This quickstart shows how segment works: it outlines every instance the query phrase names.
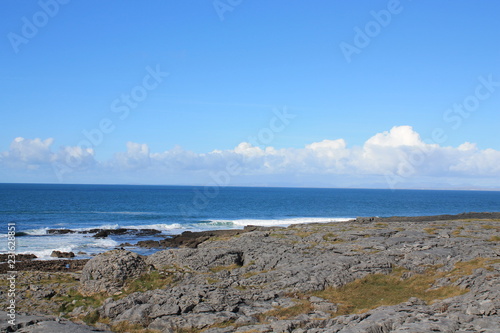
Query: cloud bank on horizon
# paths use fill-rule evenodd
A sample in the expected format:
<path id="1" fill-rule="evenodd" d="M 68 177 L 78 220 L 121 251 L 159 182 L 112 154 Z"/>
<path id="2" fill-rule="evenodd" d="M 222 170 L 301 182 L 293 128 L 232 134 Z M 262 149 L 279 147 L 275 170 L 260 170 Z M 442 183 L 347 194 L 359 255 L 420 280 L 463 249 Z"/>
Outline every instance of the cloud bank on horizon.
<path id="1" fill-rule="evenodd" d="M 65 146 L 53 151 L 54 138 L 34 139 L 18 137 L 13 140 L 8 151 L 0 152 L 0 181 L 8 182 L 116 183 L 233 186 L 241 185 L 258 186 L 299 186 L 405 188 L 481 188 L 500 189 L 500 151 L 492 149 L 479 149 L 474 143 L 466 142 L 457 147 L 444 146 L 434 142 L 425 142 L 411 126 L 395 126 L 389 131 L 375 134 L 361 146 L 349 147 L 343 138 L 310 143 L 303 148 L 290 148 L 258 147 L 244 141 L 231 150 L 216 150 L 206 153 L 197 153 L 185 150 L 178 146 L 162 152 L 151 152 L 148 144 L 128 142 L 125 152 L 118 152 L 110 159 L 103 161 L 96 160 L 94 149 L 75 146 Z"/>

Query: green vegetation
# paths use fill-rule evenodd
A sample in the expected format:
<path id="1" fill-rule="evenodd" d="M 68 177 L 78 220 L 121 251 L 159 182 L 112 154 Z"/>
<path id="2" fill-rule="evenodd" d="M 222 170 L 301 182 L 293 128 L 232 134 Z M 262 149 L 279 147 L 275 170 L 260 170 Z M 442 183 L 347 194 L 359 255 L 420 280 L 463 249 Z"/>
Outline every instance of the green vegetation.
<path id="1" fill-rule="evenodd" d="M 124 294 L 127 295 L 136 292 L 143 292 L 149 290 L 161 289 L 162 288 L 173 283 L 174 279 L 173 275 L 169 274 L 162 274 L 157 271 L 152 271 L 152 272 L 144 274 L 138 278 L 127 283 L 124 289 Z"/>
<path id="2" fill-rule="evenodd" d="M 327 241 L 336 240 L 336 238 L 339 236 L 333 233 L 330 232 L 322 236 L 323 240 Z"/>
<path id="3" fill-rule="evenodd" d="M 493 236 L 489 238 L 488 241 L 495 242 L 500 242 L 500 236 Z"/>
<path id="4" fill-rule="evenodd" d="M 100 294 L 89 296 L 84 296 L 75 289 L 71 289 L 67 295 L 63 296 L 57 296 L 53 299 L 62 305 L 59 306 L 58 312 L 62 312 L 67 313 L 72 311 L 76 308 L 81 306 L 88 307 L 96 308 L 102 305 L 107 296 Z"/>
<path id="5" fill-rule="evenodd" d="M 137 279 L 127 282 L 123 289 L 122 294 L 112 296 L 116 300 L 124 297 L 135 292 L 143 292 L 149 290 L 153 290 L 162 288 L 169 284 L 172 284 L 174 279 L 172 275 L 161 274 L 159 271 L 153 271 L 152 272 L 144 274 Z M 108 296 L 103 294 L 96 294 L 89 296 L 83 295 L 74 288 L 73 288 L 64 296 L 55 296 L 54 300 L 60 304 L 58 312 L 68 313 L 81 306 L 87 309 L 89 308 L 94 309 L 100 307 Z M 92 311 L 83 318 L 82 319 L 85 323 L 94 324 L 99 318 L 98 313 Z"/>
<path id="6" fill-rule="evenodd" d="M 280 307 L 259 315 L 258 314 L 257 319 L 261 322 L 265 322 L 267 317 L 275 317 L 281 320 L 289 319 L 297 316 L 301 314 L 308 313 L 313 311 L 313 307 L 311 303 L 307 300 L 303 299 L 295 299 L 297 304 L 290 307 L 284 308 Z"/>
<path id="7" fill-rule="evenodd" d="M 424 274 L 417 274 L 405 280 L 400 279 L 407 270 L 400 268 L 395 269 L 391 274 L 387 275 L 377 274 L 369 275 L 362 279 L 354 281 L 340 288 L 328 288 L 322 291 L 313 293 L 314 295 L 328 300 L 333 303 L 339 304 L 339 309 L 336 315 L 340 315 L 356 313 L 362 313 L 380 306 L 389 305 L 395 305 L 406 301 L 411 297 L 416 297 L 428 302 L 432 302 L 438 300 L 456 296 L 466 293 L 468 291 L 455 286 L 448 286 L 430 289 L 436 280 L 444 277 L 449 278 L 452 282 L 463 276 L 471 275 L 475 268 L 487 268 L 496 261 L 485 258 L 480 258 L 467 262 L 457 263 L 451 272 L 439 272 L 437 266 L 429 267 Z"/>
<path id="8" fill-rule="evenodd" d="M 83 317 L 82 319 L 86 324 L 91 325 L 95 324 L 99 319 L 100 317 L 99 313 L 97 310 L 93 310 L 95 311 L 92 311 Z"/>

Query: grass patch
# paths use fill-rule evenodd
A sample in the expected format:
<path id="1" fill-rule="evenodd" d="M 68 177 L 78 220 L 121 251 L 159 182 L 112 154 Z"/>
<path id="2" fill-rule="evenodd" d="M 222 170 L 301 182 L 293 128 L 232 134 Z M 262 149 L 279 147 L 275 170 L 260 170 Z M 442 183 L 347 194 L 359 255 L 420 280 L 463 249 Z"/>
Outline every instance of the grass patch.
<path id="1" fill-rule="evenodd" d="M 216 284 L 220 282 L 220 280 L 218 279 L 211 278 L 207 278 L 207 280 L 206 280 L 208 284 Z"/>
<path id="2" fill-rule="evenodd" d="M 449 277 L 452 281 L 456 281 L 460 277 L 471 275 L 475 269 L 480 268 L 487 268 L 493 263 L 495 263 L 495 260 L 487 258 L 477 258 L 467 262 L 459 262 L 455 264 L 454 269 L 444 275 L 444 277 Z"/>
<path id="3" fill-rule="evenodd" d="M 261 271 L 256 271 L 248 272 L 242 275 L 243 278 L 249 278 L 256 275 L 263 274 L 269 272 L 269 270 L 265 270 Z"/>
<path id="4" fill-rule="evenodd" d="M 48 276 L 37 281 L 36 284 L 40 285 L 43 284 L 52 284 L 56 283 L 61 284 L 71 284 L 79 282 L 77 281 L 73 275 L 69 274 L 59 273 L 57 274 L 51 274 Z"/>
<path id="5" fill-rule="evenodd" d="M 247 286 L 237 285 L 239 286 L 236 286 L 233 288 L 241 291 L 247 290 L 248 288 Z"/>
<path id="6" fill-rule="evenodd" d="M 428 302 L 456 296 L 466 293 L 468 291 L 455 286 L 447 286 L 434 289 L 430 289 L 434 282 L 439 278 L 446 277 L 453 281 L 463 276 L 471 275 L 474 269 L 487 266 L 493 263 L 492 260 L 485 258 L 480 258 L 467 262 L 457 263 L 451 272 L 439 272 L 437 267 L 430 267 L 425 274 L 417 274 L 405 280 L 401 280 L 401 275 L 408 271 L 402 268 L 396 268 L 390 275 L 375 274 L 366 276 L 365 278 L 354 281 L 340 288 L 328 288 L 322 291 L 314 292 L 313 295 L 326 299 L 333 303 L 339 304 L 339 309 L 336 315 L 342 315 L 356 313 L 362 313 L 381 306 L 395 305 L 406 301 L 411 297 L 416 297 Z"/>
<path id="7" fill-rule="evenodd" d="M 303 232 L 296 232 L 295 235 L 299 237 L 304 238 L 305 238 L 310 236 L 315 233 L 313 232 L 307 232 L 301 231 Z"/>
<path id="8" fill-rule="evenodd" d="M 251 266 L 256 264 L 255 260 L 251 260 L 250 262 L 245 265 L 246 266 Z"/>
<path id="9" fill-rule="evenodd" d="M 500 219 L 463 219 L 461 220 L 456 220 L 458 221 L 467 222 L 471 223 L 469 222 L 500 222 Z"/>
<path id="10" fill-rule="evenodd" d="M 493 236 L 489 238 L 488 241 L 493 242 L 500 242 L 500 236 Z"/>
<path id="11" fill-rule="evenodd" d="M 169 275 L 161 274 L 157 271 L 152 271 L 154 272 L 147 273 L 136 279 L 127 283 L 123 289 L 123 293 L 112 297 L 115 299 L 119 299 L 135 292 L 141 292 L 163 288 L 165 285 L 173 283 L 173 276 Z M 60 304 L 58 312 L 70 313 L 76 308 L 82 306 L 85 308 L 97 308 L 103 304 L 104 300 L 110 296 L 97 293 L 86 297 L 75 289 L 70 289 L 67 296 L 55 296 L 54 300 Z M 94 323 L 99 319 L 99 317 L 95 318 L 96 314 L 90 313 L 82 319 Z"/>
<path id="12" fill-rule="evenodd" d="M 323 240 L 328 241 L 326 242 L 333 240 L 337 240 L 335 239 L 339 236 L 333 233 L 330 232 L 322 236 Z"/>
<path id="13" fill-rule="evenodd" d="M 284 308 L 280 307 L 258 315 L 256 316 L 259 322 L 265 322 L 267 317 L 275 317 L 280 320 L 284 320 L 292 318 L 302 314 L 308 313 L 314 311 L 312 304 L 308 300 L 302 299 L 296 299 L 297 304 L 290 307 Z"/>
<path id="14" fill-rule="evenodd" d="M 387 223 L 379 222 L 374 224 L 376 225 L 374 226 L 379 227 L 386 227 L 390 224 Z"/>
<path id="15" fill-rule="evenodd" d="M 88 307 L 96 308 L 102 305 L 102 304 L 107 297 L 107 295 L 97 294 L 90 296 L 84 296 L 77 291 L 73 289 L 69 291 L 68 296 L 55 296 L 54 299 L 56 302 L 61 304 L 59 307 L 58 312 L 63 312 L 67 313 L 72 311 L 76 308 L 81 306 Z"/>
<path id="16" fill-rule="evenodd" d="M 465 229 L 461 226 L 459 227 L 452 232 L 451 235 L 457 237 L 461 235 L 462 230 L 463 230 Z"/>
<path id="17" fill-rule="evenodd" d="M 144 274 L 138 278 L 127 283 L 124 289 L 124 294 L 128 295 L 135 292 L 142 292 L 150 290 L 160 289 L 174 282 L 174 278 L 172 275 L 162 274 L 157 271 L 154 271 Z"/>
<path id="18" fill-rule="evenodd" d="M 86 324 L 90 325 L 94 325 L 100 318 L 99 312 L 97 310 L 93 310 L 82 318 L 82 319 Z"/>
<path id="19" fill-rule="evenodd" d="M 488 230 L 493 230 L 497 232 L 500 232 L 500 226 L 488 225 L 482 225 L 481 228 Z"/>
<path id="20" fill-rule="evenodd" d="M 240 267 L 242 267 L 236 264 L 231 264 L 233 265 L 225 266 L 218 266 L 210 268 L 210 271 L 214 273 L 220 272 L 226 270 L 226 271 L 230 271 Z"/>
<path id="21" fill-rule="evenodd" d="M 162 332 L 158 330 L 146 329 L 141 325 L 139 324 L 132 324 L 126 321 L 122 321 L 117 324 L 111 326 L 111 330 L 114 332 L 119 333 L 160 333 Z"/>
<path id="22" fill-rule="evenodd" d="M 424 228 L 424 231 L 429 234 L 432 235 L 436 234 L 436 232 L 437 228 Z"/>
<path id="23" fill-rule="evenodd" d="M 235 320 L 233 319 L 222 322 L 214 324 L 209 327 L 211 328 L 226 328 L 235 324 Z"/>

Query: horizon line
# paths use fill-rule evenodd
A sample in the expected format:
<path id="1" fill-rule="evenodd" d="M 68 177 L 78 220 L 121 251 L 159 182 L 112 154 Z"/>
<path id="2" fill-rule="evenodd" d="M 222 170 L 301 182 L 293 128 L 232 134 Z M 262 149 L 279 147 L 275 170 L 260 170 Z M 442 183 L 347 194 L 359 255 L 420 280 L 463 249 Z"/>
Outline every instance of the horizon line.
<path id="1" fill-rule="evenodd" d="M 64 183 L 42 182 L 0 182 L 0 185 L 18 185 L 22 184 L 29 185 L 66 185 L 70 186 L 75 185 L 104 186 L 152 186 L 175 187 L 218 187 L 227 188 L 225 187 L 234 188 L 279 188 L 302 189 L 343 189 L 350 190 L 348 189 L 357 190 L 355 189 L 364 190 L 388 190 L 393 191 L 404 190 L 427 191 L 478 191 L 499 192 L 500 188 L 483 188 L 479 187 L 475 188 L 413 188 L 409 187 L 403 188 L 393 188 L 395 189 L 379 187 L 331 187 L 327 186 L 323 187 L 319 186 L 295 186 L 277 185 L 273 186 L 259 185 L 224 185 L 224 186 L 213 184 L 215 185 L 209 185 L 205 184 L 201 185 L 171 184 L 139 184 L 127 183 L 129 184 L 121 183 Z"/>

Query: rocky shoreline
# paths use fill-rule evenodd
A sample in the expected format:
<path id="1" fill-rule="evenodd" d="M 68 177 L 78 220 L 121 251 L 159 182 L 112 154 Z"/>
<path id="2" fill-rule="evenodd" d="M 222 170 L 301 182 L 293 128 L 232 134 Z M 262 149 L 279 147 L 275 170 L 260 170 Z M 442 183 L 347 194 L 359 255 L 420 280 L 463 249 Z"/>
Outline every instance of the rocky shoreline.
<path id="1" fill-rule="evenodd" d="M 18 267 L 16 298 L 17 320 L 15 326 L 10 326 L 5 319 L 0 325 L 2 332 L 133 332 L 205 332 L 209 333 L 250 332 L 293 332 L 298 333 L 339 332 L 343 333 L 364 332 L 500 332 L 500 213 L 468 213 L 453 216 L 373 218 L 367 217 L 346 222 L 294 225 L 287 228 L 268 228 L 250 227 L 238 230 L 183 234 L 169 239 L 170 243 L 158 244 L 169 248 L 146 257 L 124 250 L 109 251 L 86 261 L 65 260 L 73 264 L 69 271 L 64 260 L 47 261 L 37 268 L 37 261 L 23 261 L 24 268 Z M 49 262 L 57 262 L 51 270 L 41 267 Z M 3 310 L 7 308 L 7 297 L 2 297 Z"/>

